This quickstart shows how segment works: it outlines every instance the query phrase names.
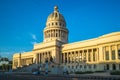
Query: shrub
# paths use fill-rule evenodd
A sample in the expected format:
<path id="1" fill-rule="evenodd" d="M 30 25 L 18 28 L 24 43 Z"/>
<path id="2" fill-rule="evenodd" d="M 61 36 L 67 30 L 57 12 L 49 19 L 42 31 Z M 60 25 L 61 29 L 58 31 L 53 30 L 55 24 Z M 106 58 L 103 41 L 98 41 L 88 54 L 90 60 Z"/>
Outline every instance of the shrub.
<path id="1" fill-rule="evenodd" d="M 120 71 L 111 71 L 110 74 L 113 75 L 120 75 Z"/>
<path id="2" fill-rule="evenodd" d="M 101 73 L 106 71 L 95 71 L 96 73 L 98 73 L 96 72 Z"/>
<path id="3" fill-rule="evenodd" d="M 78 71 L 74 73 L 77 74 L 84 74 L 93 73 L 95 72 L 89 71 L 84 72 Z"/>

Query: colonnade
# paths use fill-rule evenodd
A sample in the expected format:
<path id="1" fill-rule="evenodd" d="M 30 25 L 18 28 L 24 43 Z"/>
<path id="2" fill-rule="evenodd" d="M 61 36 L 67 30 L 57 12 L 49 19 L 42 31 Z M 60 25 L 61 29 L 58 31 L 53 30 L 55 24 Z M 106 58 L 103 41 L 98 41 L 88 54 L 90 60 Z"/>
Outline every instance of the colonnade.
<path id="1" fill-rule="evenodd" d="M 104 53 L 103 51 L 103 57 L 104 61 L 118 60 L 119 59 L 120 61 L 120 45 L 110 45 L 108 46 L 104 46 L 103 49 Z"/>
<path id="2" fill-rule="evenodd" d="M 45 31 L 44 36 L 44 38 L 55 37 L 66 37 L 67 39 L 67 32 L 59 29 L 60 30 L 56 29 L 53 29 Z"/>
<path id="3" fill-rule="evenodd" d="M 50 50 L 49 52 L 45 52 L 37 53 L 36 56 L 36 61 L 37 65 L 39 63 L 45 63 L 46 58 L 47 59 L 50 60 L 51 55 L 52 57 Z"/>
<path id="4" fill-rule="evenodd" d="M 98 52 L 99 54 L 98 50 L 99 52 L 98 48 L 95 48 L 91 49 L 79 50 L 68 52 L 66 52 L 62 53 L 62 57 L 61 60 L 62 58 L 62 63 L 74 63 L 85 62 L 83 63 L 92 62 L 97 62 L 98 60 Z"/>
<path id="5" fill-rule="evenodd" d="M 24 58 L 26 59 L 21 59 L 21 65 L 26 65 L 33 64 L 33 58 Z"/>

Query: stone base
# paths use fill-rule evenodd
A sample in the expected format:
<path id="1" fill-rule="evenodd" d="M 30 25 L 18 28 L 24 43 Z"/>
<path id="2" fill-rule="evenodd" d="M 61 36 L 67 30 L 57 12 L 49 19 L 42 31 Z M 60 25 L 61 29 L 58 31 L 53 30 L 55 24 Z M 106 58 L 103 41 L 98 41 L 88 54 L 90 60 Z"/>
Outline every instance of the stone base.
<path id="1" fill-rule="evenodd" d="M 53 67 L 52 69 L 51 67 L 51 71 L 50 74 L 63 74 L 63 69 L 60 67 Z"/>

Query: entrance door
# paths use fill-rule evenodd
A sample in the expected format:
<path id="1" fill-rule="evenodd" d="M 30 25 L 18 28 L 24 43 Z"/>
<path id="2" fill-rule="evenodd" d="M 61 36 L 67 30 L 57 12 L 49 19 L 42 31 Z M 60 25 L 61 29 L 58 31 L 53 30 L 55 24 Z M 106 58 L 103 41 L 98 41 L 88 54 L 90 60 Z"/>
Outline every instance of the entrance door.
<path id="1" fill-rule="evenodd" d="M 113 70 L 116 70 L 116 65 L 114 63 L 112 66 Z"/>
<path id="2" fill-rule="evenodd" d="M 109 64 L 107 64 L 106 67 L 107 70 L 109 70 Z"/>

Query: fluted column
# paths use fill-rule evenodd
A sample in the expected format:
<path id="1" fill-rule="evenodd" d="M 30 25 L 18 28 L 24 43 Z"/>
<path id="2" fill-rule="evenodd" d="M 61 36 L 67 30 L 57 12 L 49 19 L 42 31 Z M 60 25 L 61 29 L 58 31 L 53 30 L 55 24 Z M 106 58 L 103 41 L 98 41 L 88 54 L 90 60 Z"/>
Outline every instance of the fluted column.
<path id="1" fill-rule="evenodd" d="M 93 62 L 93 49 L 91 49 L 91 62 Z"/>
<path id="2" fill-rule="evenodd" d="M 39 63 L 41 63 L 41 53 L 39 53 Z"/>
<path id="3" fill-rule="evenodd" d="M 118 48 L 116 44 L 115 46 L 115 55 L 117 61 L 118 59 Z"/>
<path id="4" fill-rule="evenodd" d="M 70 63 L 72 63 L 72 53 L 70 51 Z"/>
<path id="5" fill-rule="evenodd" d="M 111 46 L 109 46 L 109 60 L 111 60 Z"/>
<path id="6" fill-rule="evenodd" d="M 88 62 L 88 51 L 87 49 L 86 56 L 86 62 Z"/>
<path id="7" fill-rule="evenodd" d="M 60 38 L 61 36 L 61 29 L 60 31 Z"/>
<path id="8" fill-rule="evenodd" d="M 44 63 L 44 53 L 42 53 L 42 63 Z"/>
<path id="9" fill-rule="evenodd" d="M 38 64 L 38 54 L 36 54 L 36 64 Z M 24 62 L 24 64 L 25 64 L 25 63 Z"/>
<path id="10" fill-rule="evenodd" d="M 103 59 L 105 62 L 106 58 L 106 56 L 105 53 L 106 55 L 105 51 L 106 51 L 104 46 L 103 49 Z"/>
<path id="11" fill-rule="evenodd" d="M 65 63 L 65 53 L 63 53 L 63 63 Z"/>
<path id="12" fill-rule="evenodd" d="M 97 63 L 99 60 L 99 48 L 97 48 Z"/>

